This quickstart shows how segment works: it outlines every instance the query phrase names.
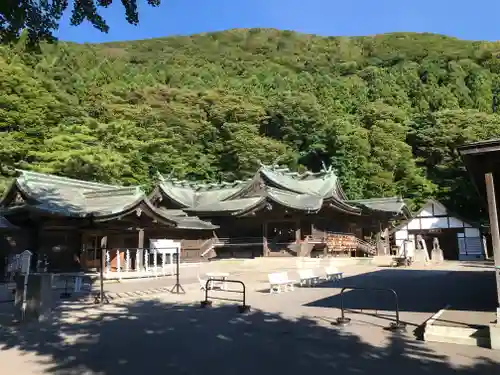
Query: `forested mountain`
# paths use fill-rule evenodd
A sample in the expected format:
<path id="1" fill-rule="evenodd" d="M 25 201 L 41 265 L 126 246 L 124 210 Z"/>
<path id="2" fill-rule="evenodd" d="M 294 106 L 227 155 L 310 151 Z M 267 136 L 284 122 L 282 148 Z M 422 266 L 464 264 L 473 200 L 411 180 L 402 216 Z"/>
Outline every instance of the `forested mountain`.
<path id="1" fill-rule="evenodd" d="M 438 35 L 399 33 L 368 37 L 322 37 L 265 29 L 249 29 L 189 36 L 95 45 L 58 44 L 41 46 L 43 53 L 36 55 L 26 52 L 22 41 L 11 47 L 0 47 L 0 124 L 2 131 L 0 154 L 2 182 L 4 187 L 16 167 L 105 182 L 132 184 L 149 184 L 156 171 L 187 179 L 215 180 L 248 178 L 261 162 L 287 165 L 298 170 L 305 168 L 319 170 L 323 164 L 335 167 L 350 198 L 402 195 L 417 204 L 429 196 L 437 197 L 452 209 L 470 218 L 478 218 L 479 211 L 476 196 L 454 148 L 465 142 L 495 137 L 500 134 L 500 116 L 491 112 L 492 93 L 500 82 L 500 43 L 463 41 Z"/>

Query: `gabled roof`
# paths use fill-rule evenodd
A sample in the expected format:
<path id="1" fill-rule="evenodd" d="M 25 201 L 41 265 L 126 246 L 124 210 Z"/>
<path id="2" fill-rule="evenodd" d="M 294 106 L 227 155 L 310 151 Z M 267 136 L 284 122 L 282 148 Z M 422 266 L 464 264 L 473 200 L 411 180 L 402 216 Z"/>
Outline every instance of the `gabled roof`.
<path id="1" fill-rule="evenodd" d="M 276 166 L 262 165 L 250 180 L 218 183 L 199 183 L 167 178 L 159 174 L 159 182 L 155 193 L 159 191 L 178 206 L 179 208 L 191 213 L 229 213 L 238 214 L 253 208 L 260 207 L 261 202 L 276 203 L 291 209 L 313 212 L 320 210 L 326 202 L 341 212 L 360 215 L 361 209 L 346 202 L 337 176 L 331 168 L 317 173 L 307 172 L 301 174 Z"/>
<path id="2" fill-rule="evenodd" d="M 371 210 L 394 214 L 401 214 L 407 217 L 412 217 L 412 213 L 401 197 L 389 197 L 385 198 L 377 198 L 354 200 L 347 200 L 350 204 Z"/>
<path id="3" fill-rule="evenodd" d="M 300 174 L 297 172 L 292 172 L 287 168 L 281 168 L 266 166 L 262 166 L 258 172 L 267 180 L 277 187 L 288 191 L 300 194 L 307 194 L 313 196 L 324 198 L 328 198 L 334 196 L 340 198 L 337 188 L 339 184 L 338 178 L 332 169 L 326 169 L 318 173 L 307 172 Z"/>
<path id="4" fill-rule="evenodd" d="M 322 207 L 323 203 L 323 199 L 306 194 L 299 194 L 286 192 L 271 188 L 267 188 L 265 194 L 258 196 L 246 198 L 240 198 L 224 201 L 219 201 L 190 208 L 186 208 L 183 210 L 189 213 L 211 216 L 215 213 L 225 215 L 233 215 L 237 216 L 256 209 L 265 207 L 268 209 L 272 209 L 274 203 L 295 210 L 301 210 L 309 212 L 318 212 Z"/>
<path id="5" fill-rule="evenodd" d="M 31 171 L 19 170 L 19 175 L 16 179 L 0 204 L 4 213 L 12 212 L 12 210 L 25 209 L 35 210 L 52 214 L 70 217 L 87 217 L 91 216 L 97 221 L 103 221 L 126 215 L 135 211 L 143 213 L 164 224 L 178 227 L 179 222 L 172 217 L 163 215 L 152 205 L 142 188 L 138 186 L 125 187 L 79 180 Z M 22 202 L 13 206 L 8 205 L 15 199 L 17 194 L 21 194 Z M 199 221 L 203 229 L 212 229 L 217 228 L 209 223 Z"/>
<path id="6" fill-rule="evenodd" d="M 444 205 L 440 202 L 434 199 L 428 199 L 417 212 L 414 213 L 405 220 L 401 222 L 396 226 L 390 230 L 391 234 L 398 231 L 413 220 L 419 217 L 422 212 L 431 204 L 441 207 L 445 211 L 446 211 L 448 216 L 456 218 L 473 227 L 480 228 L 480 224 L 466 219 L 451 211 Z"/>

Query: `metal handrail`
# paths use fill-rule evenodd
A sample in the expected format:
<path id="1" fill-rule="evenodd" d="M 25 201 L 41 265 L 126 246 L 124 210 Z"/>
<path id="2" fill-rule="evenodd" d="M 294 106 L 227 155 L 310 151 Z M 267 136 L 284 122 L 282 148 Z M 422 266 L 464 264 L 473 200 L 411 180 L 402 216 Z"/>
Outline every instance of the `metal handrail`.
<path id="1" fill-rule="evenodd" d="M 367 250 L 367 252 L 374 254 L 376 253 L 376 246 L 364 240 L 357 238 L 356 239 L 359 248 L 360 247 L 365 247 Z"/>
<path id="2" fill-rule="evenodd" d="M 205 299 L 201 302 L 200 307 L 208 307 L 212 306 L 212 300 L 223 300 L 228 301 L 241 302 L 241 305 L 238 305 L 238 312 L 243 313 L 250 311 L 250 306 L 246 304 L 246 287 L 245 283 L 240 280 L 231 280 L 220 278 L 209 278 L 205 284 Z M 238 293 L 242 294 L 242 299 L 233 299 L 218 297 L 211 296 L 209 301 L 209 291 L 214 289 L 210 287 L 210 283 L 218 282 L 227 284 L 228 283 L 238 284 L 242 286 L 242 290 L 228 290 L 222 289 L 218 290 L 219 292 L 234 293 Z"/>
<path id="3" fill-rule="evenodd" d="M 376 254 L 376 246 L 364 240 L 357 238 L 353 233 L 331 232 L 327 232 L 324 236 L 314 236 L 312 235 L 306 236 L 305 241 L 326 243 L 329 236 L 342 236 L 351 237 L 356 245 L 356 248 L 360 248 L 370 254 Z M 213 243 L 213 247 L 224 246 L 253 245 L 263 245 L 263 237 L 219 237 Z M 269 241 L 274 244 L 287 245 L 296 243 L 296 241 L 292 240 L 291 241 L 275 242 Z"/>
<path id="4" fill-rule="evenodd" d="M 367 287 L 351 286 L 347 286 L 342 288 L 340 293 L 341 305 L 341 316 L 336 320 L 335 324 L 340 326 L 344 326 L 348 325 L 351 321 L 351 319 L 345 317 L 344 298 L 344 292 L 346 289 L 353 290 L 378 291 L 390 292 L 394 295 L 395 307 L 396 321 L 391 323 L 386 329 L 393 331 L 401 331 L 406 329 L 406 324 L 400 321 L 399 306 L 399 299 L 397 294 L 394 289 L 386 288 L 375 288 Z"/>

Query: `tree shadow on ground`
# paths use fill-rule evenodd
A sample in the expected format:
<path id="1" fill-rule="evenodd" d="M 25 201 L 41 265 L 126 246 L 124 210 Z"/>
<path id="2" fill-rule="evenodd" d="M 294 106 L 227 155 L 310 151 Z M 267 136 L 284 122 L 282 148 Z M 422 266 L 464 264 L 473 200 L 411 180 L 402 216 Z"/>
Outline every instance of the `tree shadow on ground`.
<path id="1" fill-rule="evenodd" d="M 104 375 L 171 374 L 303 374 L 307 373 L 366 374 L 374 375 L 403 372 L 407 375 L 429 373 L 442 375 L 497 374 L 500 364 L 488 358 L 469 358 L 463 363 L 450 363 L 450 357 L 435 352 L 424 343 L 412 340 L 409 337 L 376 330 L 380 336 L 377 343 L 368 343 L 349 331 L 335 328 L 323 322 L 306 317 L 290 318 L 277 314 L 256 310 L 244 315 L 236 313 L 236 306 L 224 306 L 202 309 L 197 305 L 164 303 L 159 300 L 140 301 L 109 305 L 99 308 L 89 305 L 75 305 L 57 308 L 50 322 L 15 328 L 4 328 L 0 334 L 2 366 L 7 365 L 8 351 L 35 354 L 40 368 L 30 370 L 25 374 L 100 374 Z M 18 370 L 17 375 L 25 375 Z M 10 370 L 4 373 L 15 373 Z"/>
<path id="2" fill-rule="evenodd" d="M 447 305 L 451 306 L 456 310 L 494 312 L 497 306 L 496 295 L 496 285 L 494 272 L 480 272 L 472 270 L 458 271 L 395 269 L 386 269 L 346 277 L 338 282 L 320 284 L 316 287 L 338 289 L 347 287 L 343 297 L 338 293 L 331 296 L 307 303 L 306 306 L 323 307 L 340 307 L 343 299 L 344 307 L 348 309 L 372 309 L 393 311 L 395 307 L 394 295 L 386 290 L 375 291 L 374 288 L 391 289 L 398 293 L 399 311 L 414 312 L 435 313 Z M 365 290 L 350 290 L 350 286 L 368 288 Z"/>

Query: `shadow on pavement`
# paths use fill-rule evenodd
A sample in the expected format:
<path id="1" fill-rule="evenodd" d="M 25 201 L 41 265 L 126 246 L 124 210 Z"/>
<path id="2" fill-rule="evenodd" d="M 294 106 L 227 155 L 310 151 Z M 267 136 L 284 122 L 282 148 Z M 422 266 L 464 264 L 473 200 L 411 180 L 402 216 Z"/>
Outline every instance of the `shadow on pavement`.
<path id="1" fill-rule="evenodd" d="M 409 312 L 435 313 L 447 305 L 451 305 L 456 310 L 495 311 L 496 305 L 496 288 L 494 272 L 482 271 L 459 271 L 383 269 L 376 271 L 344 278 L 341 282 L 320 284 L 319 287 L 337 289 L 332 296 L 320 299 L 306 304 L 306 306 L 317 307 L 330 307 L 341 308 L 341 299 L 338 289 L 351 286 L 368 288 L 365 290 L 345 290 L 343 299 L 345 309 L 366 309 L 394 311 L 395 307 L 394 297 L 390 292 L 369 290 L 373 288 L 384 288 L 393 289 L 398 295 L 400 311 Z"/>
<path id="2" fill-rule="evenodd" d="M 72 310 L 59 308 L 50 322 L 17 328 L 4 328 L 0 335 L 0 346 L 4 359 L 10 349 L 37 355 L 43 368 L 26 373 L 34 374 L 43 373 L 64 375 L 75 374 L 129 375 L 146 374 L 279 374 L 331 373 L 342 374 L 386 374 L 404 371 L 405 375 L 437 374 L 441 375 L 496 374 L 500 364 L 485 358 L 473 358 L 467 367 L 454 367 L 447 356 L 438 354 L 422 343 L 398 335 L 387 333 L 380 346 L 375 346 L 346 331 L 338 330 L 308 318 L 291 319 L 257 310 L 245 315 L 237 314 L 235 305 L 201 309 L 196 305 L 175 305 L 154 301 L 142 301 L 125 304 L 107 305 L 100 309 L 90 306 L 79 306 Z M 13 368 L 4 373 L 24 375 Z M 3 359 L 2 368 L 7 368 L 9 362 Z"/>

